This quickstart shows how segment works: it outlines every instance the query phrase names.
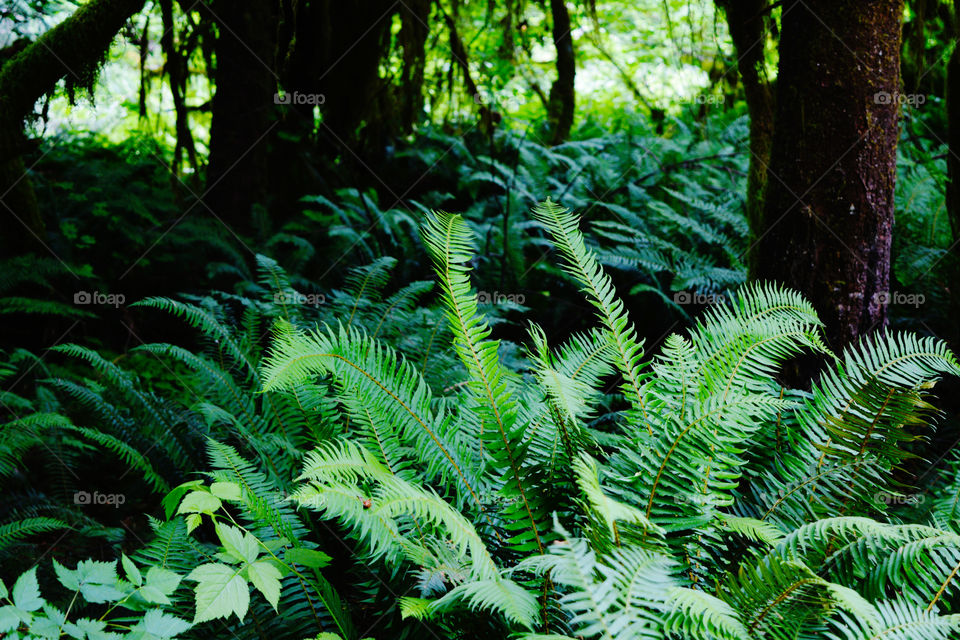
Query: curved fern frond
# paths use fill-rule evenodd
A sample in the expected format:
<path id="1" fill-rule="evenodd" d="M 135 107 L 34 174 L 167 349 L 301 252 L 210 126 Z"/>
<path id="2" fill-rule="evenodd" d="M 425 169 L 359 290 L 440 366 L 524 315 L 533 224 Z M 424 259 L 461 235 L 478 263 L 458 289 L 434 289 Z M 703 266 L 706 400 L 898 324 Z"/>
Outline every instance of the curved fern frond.
<path id="1" fill-rule="evenodd" d="M 503 494 L 516 500 L 516 516 L 505 514 L 505 522 L 513 529 L 518 529 L 518 518 L 522 518 L 524 530 L 515 537 L 516 543 L 528 539 L 530 547 L 542 553 L 545 546 L 543 526 L 545 512 L 536 502 L 523 461 L 524 432 L 521 425 L 517 425 L 518 410 L 512 376 L 501 364 L 498 353 L 499 341 L 490 339 L 490 329 L 477 310 L 478 300 L 470 285 L 468 263 L 473 259 L 474 251 L 470 230 L 461 216 L 439 212 L 427 219 L 422 229 L 423 240 L 431 254 L 440 282 L 448 318 L 454 337 L 454 346 L 469 375 L 468 387 L 480 421 L 481 465 L 487 453 L 504 478 Z"/>
<path id="2" fill-rule="evenodd" d="M 364 426 L 373 449 L 382 451 L 384 463 L 399 471 L 412 458 L 425 462 L 428 476 L 451 480 L 457 490 L 456 495 L 460 504 L 469 499 L 480 506 L 481 483 L 465 460 L 466 451 L 455 439 L 452 418 L 443 411 L 435 411 L 432 405 L 432 394 L 415 368 L 391 349 L 352 331 L 300 333 L 287 323 L 276 327 L 273 352 L 263 363 L 264 390 L 269 391 L 293 388 L 318 373 L 330 373 L 336 381 L 339 396 L 350 414 Z"/>
<path id="3" fill-rule="evenodd" d="M 402 518 L 414 518 L 420 527 L 429 525 L 469 557 L 471 562 L 471 575 L 474 580 L 497 580 L 499 572 L 483 542 L 472 524 L 462 515 L 432 491 L 406 482 L 391 472 L 368 451 L 347 441 L 325 445 L 308 454 L 301 480 L 308 481 L 292 496 L 301 504 L 318 510 L 350 527 L 365 544 L 373 557 L 392 556 L 395 561 L 400 554 L 414 561 L 430 554 L 429 549 L 404 535 L 409 526 L 402 522 Z M 372 490 L 365 489 L 365 485 L 372 485 Z"/>
<path id="4" fill-rule="evenodd" d="M 590 302 L 597 308 L 599 316 L 617 353 L 616 364 L 624 378 L 623 393 L 637 414 L 636 419 L 652 436 L 653 430 L 648 421 L 644 395 L 642 389 L 645 377 L 642 363 L 643 351 L 634 326 L 629 320 L 622 301 L 616 295 L 610 278 L 603 271 L 593 254 L 587 249 L 582 235 L 578 228 L 578 218 L 548 199 L 533 209 L 533 216 L 549 230 L 558 249 L 565 261 L 565 269 L 578 283 Z"/>
<path id="5" fill-rule="evenodd" d="M 0 525 L 0 553 L 32 535 L 62 529 L 70 528 L 68 524 L 60 520 L 46 517 L 33 517 L 19 520 Z"/>

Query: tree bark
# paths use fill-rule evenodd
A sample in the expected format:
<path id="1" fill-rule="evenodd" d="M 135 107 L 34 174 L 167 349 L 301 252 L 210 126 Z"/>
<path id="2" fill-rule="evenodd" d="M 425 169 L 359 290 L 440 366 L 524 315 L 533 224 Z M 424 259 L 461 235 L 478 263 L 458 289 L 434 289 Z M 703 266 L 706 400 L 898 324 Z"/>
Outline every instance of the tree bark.
<path id="1" fill-rule="evenodd" d="M 948 171 L 947 204 L 953 234 L 952 251 L 960 244 L 960 156 L 960 82 L 960 47 L 954 49 L 948 61 L 947 70 L 946 102 L 948 125 L 948 149 L 947 159 Z M 954 260 L 954 277 L 949 296 L 955 329 L 953 339 L 960 344 L 960 323 L 955 322 L 960 316 L 960 260 Z M 960 2 L 954 2 L 953 30 L 954 38 L 960 36 Z"/>
<path id="2" fill-rule="evenodd" d="M 317 68 L 319 89 L 327 98 L 323 108 L 323 130 L 334 135 L 333 145 L 342 152 L 344 144 L 358 148 L 361 158 L 371 154 L 382 154 L 386 139 L 396 132 L 397 126 L 389 94 L 380 73 L 381 63 L 390 51 L 393 14 L 403 5 L 385 0 L 324 0 L 322 32 L 324 43 L 321 60 Z M 346 153 L 351 163 L 354 159 L 351 153 Z"/>
<path id="3" fill-rule="evenodd" d="M 0 205 L 0 213 L 8 222 L 2 235 L 4 253 L 15 252 L 20 253 L 39 247 L 44 235 L 44 226 L 40 215 L 34 190 L 21 156 L 28 144 L 23 131 L 23 119 L 30 113 L 38 99 L 53 92 L 59 80 L 67 75 L 69 86 L 86 84 L 116 34 L 127 20 L 141 9 L 144 0 L 95 0 L 84 5 L 68 18 L 7 59 L 0 70 Z"/>
<path id="4" fill-rule="evenodd" d="M 751 271 L 757 270 L 755 244 L 762 232 L 764 201 L 774 128 L 774 94 L 766 72 L 765 57 L 766 45 L 770 31 L 766 0 L 718 0 L 717 4 L 723 8 L 737 57 L 737 66 L 742 81 L 750 118 L 750 159 L 747 188 L 746 209 L 751 236 L 750 241 L 751 250 L 746 258 Z"/>
<path id="5" fill-rule="evenodd" d="M 182 55 L 175 42 L 176 28 L 173 11 L 173 0 L 160 0 L 163 32 L 161 36 L 161 48 L 165 56 L 164 70 L 168 78 L 175 112 L 176 142 L 174 152 L 173 169 L 178 178 L 181 173 L 181 158 L 184 152 L 194 170 L 199 167 L 194 143 L 189 123 L 186 101 L 188 71 L 186 58 Z"/>
<path id="6" fill-rule="evenodd" d="M 409 0 L 400 7 L 402 26 L 398 36 L 402 49 L 402 67 L 398 101 L 400 105 L 399 114 L 400 122 L 403 132 L 410 133 L 423 116 L 424 100 L 422 89 L 424 81 L 426 60 L 426 43 L 429 32 L 428 28 L 431 0 Z"/>
<path id="7" fill-rule="evenodd" d="M 458 31 L 455 18 L 444 11 L 441 6 L 445 23 L 448 29 L 452 60 L 450 82 L 451 92 L 453 87 L 452 73 L 454 65 L 461 69 L 468 94 L 479 105 L 480 119 L 479 129 L 485 133 L 489 133 L 501 117 L 499 113 L 489 107 L 484 97 L 480 92 L 471 74 L 467 51 Z"/>
<path id="8" fill-rule="evenodd" d="M 212 16 L 218 28 L 215 77 L 216 91 L 213 97 L 207 187 L 203 197 L 205 203 L 235 234 L 252 235 L 255 230 L 251 213 L 254 205 L 266 205 L 268 189 L 268 165 L 269 133 L 275 124 L 275 94 L 278 86 L 274 66 L 276 19 L 273 0 L 215 0 L 212 4 Z"/>
<path id="9" fill-rule="evenodd" d="M 548 101 L 548 120 L 550 127 L 550 144 L 560 144 L 569 137 L 574 117 L 575 105 L 575 74 L 576 70 L 570 18 L 565 0 L 550 0 L 553 25 L 552 33 L 557 55 L 556 65 L 558 76 L 551 88 Z"/>
<path id="10" fill-rule="evenodd" d="M 812 301 L 826 324 L 826 335 L 833 348 L 841 348 L 886 321 L 895 185 L 901 26 L 904 0 L 789 0 L 784 3 L 777 89 L 777 109 L 762 234 L 759 242 L 757 276 L 798 289 Z"/>

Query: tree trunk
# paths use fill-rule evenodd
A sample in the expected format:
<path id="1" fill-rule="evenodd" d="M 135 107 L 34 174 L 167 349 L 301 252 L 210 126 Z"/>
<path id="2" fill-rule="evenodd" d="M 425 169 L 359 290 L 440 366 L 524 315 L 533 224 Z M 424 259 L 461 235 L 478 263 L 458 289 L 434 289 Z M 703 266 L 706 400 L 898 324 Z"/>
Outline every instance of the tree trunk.
<path id="1" fill-rule="evenodd" d="M 173 11 L 173 0 L 160 0 L 163 32 L 161 36 L 161 48 L 165 57 L 164 71 L 168 77 L 175 113 L 176 142 L 173 159 L 173 171 L 178 178 L 181 174 L 181 158 L 184 153 L 194 170 L 199 167 L 194 143 L 189 123 L 186 100 L 188 73 L 187 62 L 175 43 L 176 29 Z"/>
<path id="2" fill-rule="evenodd" d="M 69 87 L 88 84 L 114 37 L 126 21 L 142 7 L 144 0 L 95 0 L 82 6 L 71 16 L 8 59 L 0 69 L 0 205 L 0 213 L 7 221 L 2 236 L 4 253 L 22 252 L 42 246 L 44 229 L 35 194 L 21 156 L 28 144 L 23 133 L 23 120 L 30 113 L 38 99 L 52 92 L 61 78 L 67 77 Z"/>
<path id="3" fill-rule="evenodd" d="M 570 17 L 565 0 L 550 0 L 553 24 L 552 35 L 557 54 L 556 64 L 558 76 L 551 88 L 548 101 L 548 121 L 550 125 L 550 144 L 559 144 L 568 138 L 573 122 L 575 106 L 575 56 L 572 38 Z"/>
<path id="4" fill-rule="evenodd" d="M 895 164 L 898 135 L 898 104 L 902 0 L 789 0 L 784 3 L 777 94 L 777 111 L 764 214 L 764 231 L 759 243 L 757 276 L 794 287 L 810 298 L 825 322 L 827 337 L 833 348 L 842 348 L 864 333 L 886 321 L 894 205 Z"/>
<path id="5" fill-rule="evenodd" d="M 329 143 L 343 153 L 345 146 L 351 148 L 362 158 L 381 155 L 386 142 L 398 129 L 392 103 L 381 74 L 381 64 L 390 51 L 393 14 L 403 5 L 385 0 L 323 0 L 323 25 L 320 31 L 323 39 L 322 57 L 316 70 L 320 90 L 325 96 L 322 131 L 330 135 Z M 347 150 L 344 155 L 351 163 L 357 159 Z"/>
<path id="6" fill-rule="evenodd" d="M 449 36 L 452 60 L 451 61 L 449 86 L 452 92 L 453 86 L 452 74 L 454 66 L 459 67 L 463 75 L 463 79 L 468 93 L 479 106 L 480 118 L 479 130 L 488 135 L 492 130 L 493 126 L 499 122 L 502 116 L 496 111 L 490 108 L 476 84 L 471 74 L 467 51 L 457 29 L 455 17 L 443 12 L 444 20 L 449 32 Z"/>
<path id="7" fill-rule="evenodd" d="M 738 61 L 737 66 L 743 84 L 745 96 L 750 116 L 750 159 L 747 188 L 746 209 L 751 236 L 750 243 L 752 249 L 747 257 L 751 272 L 757 270 L 755 244 L 762 231 L 764 203 L 774 126 L 774 95 L 766 72 L 765 53 L 769 32 L 769 15 L 767 11 L 768 0 L 718 0 L 718 5 L 725 9 L 726 18 Z"/>
<path id="8" fill-rule="evenodd" d="M 960 244 L 960 156 L 960 83 L 960 47 L 956 47 L 952 53 L 947 66 L 946 104 L 948 120 L 948 140 L 949 152 L 947 156 L 948 172 L 947 205 L 953 234 L 952 251 Z M 960 260 L 954 260 L 955 268 L 954 277 L 949 296 L 955 329 L 953 339 L 960 345 L 960 324 L 956 320 L 960 315 Z M 960 34 L 960 2 L 954 2 L 953 31 L 955 38 Z"/>
<path id="9" fill-rule="evenodd" d="M 400 93 L 398 101 L 400 105 L 399 115 L 401 128 L 406 133 L 410 133 L 423 116 L 424 100 L 422 89 L 424 81 L 426 58 L 426 43 L 429 32 L 428 28 L 431 0 L 409 0 L 400 7 L 402 26 L 398 36 L 402 49 L 403 66 L 401 72 Z"/>
<path id="10" fill-rule="evenodd" d="M 269 133 L 275 125 L 275 97 L 277 82 L 274 67 L 276 17 L 272 0 L 251 0 L 244 2 L 233 0 L 218 0 L 212 4 L 218 31 L 216 46 L 215 94 L 212 103 L 209 162 L 204 202 L 234 233 L 251 236 L 254 232 L 251 212 L 254 205 L 266 205 L 268 189 L 268 165 Z"/>

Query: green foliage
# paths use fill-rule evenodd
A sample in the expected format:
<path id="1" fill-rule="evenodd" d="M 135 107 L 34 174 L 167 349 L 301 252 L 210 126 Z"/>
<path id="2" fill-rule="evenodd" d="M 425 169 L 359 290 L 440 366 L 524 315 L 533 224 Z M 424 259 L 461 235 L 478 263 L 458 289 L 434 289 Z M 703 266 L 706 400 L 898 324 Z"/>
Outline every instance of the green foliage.
<path id="1" fill-rule="evenodd" d="M 175 640 L 191 628 L 189 623 L 164 610 L 183 576 L 152 565 L 145 573 L 124 555 L 121 559 L 124 577 L 118 574 L 117 562 L 81 561 L 73 571 L 53 560 L 53 569 L 60 584 L 70 595 L 65 609 L 59 608 L 57 600 L 50 601 L 41 594 L 36 566 L 18 577 L 10 590 L 0 580 L 0 601 L 7 601 L 6 605 L 0 607 L 0 632 L 6 638 L 58 638 L 64 635 L 79 640 Z M 99 617 L 83 616 L 85 612 Z M 126 611 L 121 616 L 118 607 Z"/>
<path id="2" fill-rule="evenodd" d="M 913 453 L 910 446 L 935 415 L 924 396 L 940 376 L 960 373 L 956 359 L 941 342 L 895 333 L 870 335 L 836 359 L 823 344 L 817 314 L 799 294 L 773 286 L 745 286 L 703 316 L 687 337 L 669 337 L 658 356 L 648 363 L 624 306 L 578 230 L 578 219 L 548 201 L 533 214 L 552 235 L 569 273 L 597 311 L 602 329 L 551 352 L 544 331 L 533 325 L 525 375 L 502 365 L 499 346 L 480 313 L 467 269 L 474 251 L 468 227 L 460 217 L 437 213 L 424 224 L 424 238 L 435 263 L 454 347 L 469 376 L 454 403 L 436 400 L 415 366 L 358 332 L 329 328 L 306 334 L 282 324 L 263 373 L 266 389 L 291 391 L 330 380 L 335 398 L 360 427 L 339 434 L 308 456 L 294 500 L 343 526 L 371 561 L 418 572 L 420 594 L 399 600 L 403 617 L 429 621 L 449 631 L 483 627 L 477 612 L 495 613 L 500 633 L 521 632 L 527 637 L 660 638 L 672 633 L 694 638 L 800 638 L 823 632 L 835 637 L 869 637 L 897 618 L 946 633 L 954 624 L 952 615 L 918 616 L 923 606 L 943 614 L 957 608 L 955 533 L 930 526 L 885 524 L 876 519 L 892 511 L 885 497 L 902 495 L 893 474 Z M 832 361 L 810 392 L 782 388 L 775 378 L 788 359 L 805 352 L 827 355 Z M 599 392 L 614 367 L 621 376 L 624 407 L 613 425 L 593 423 Z M 555 433 L 553 459 L 544 459 L 545 432 Z"/>

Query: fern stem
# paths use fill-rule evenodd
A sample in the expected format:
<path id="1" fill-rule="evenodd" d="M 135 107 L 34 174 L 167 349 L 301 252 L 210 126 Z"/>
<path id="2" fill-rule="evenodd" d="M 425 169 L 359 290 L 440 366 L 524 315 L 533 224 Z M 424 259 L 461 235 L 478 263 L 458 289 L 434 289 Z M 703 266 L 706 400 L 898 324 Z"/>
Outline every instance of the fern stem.
<path id="1" fill-rule="evenodd" d="M 959 561 L 952 571 L 942 584 L 935 596 L 927 607 L 926 611 L 930 612 L 945 592 L 948 586 L 957 575 L 960 570 L 960 562 Z"/>

